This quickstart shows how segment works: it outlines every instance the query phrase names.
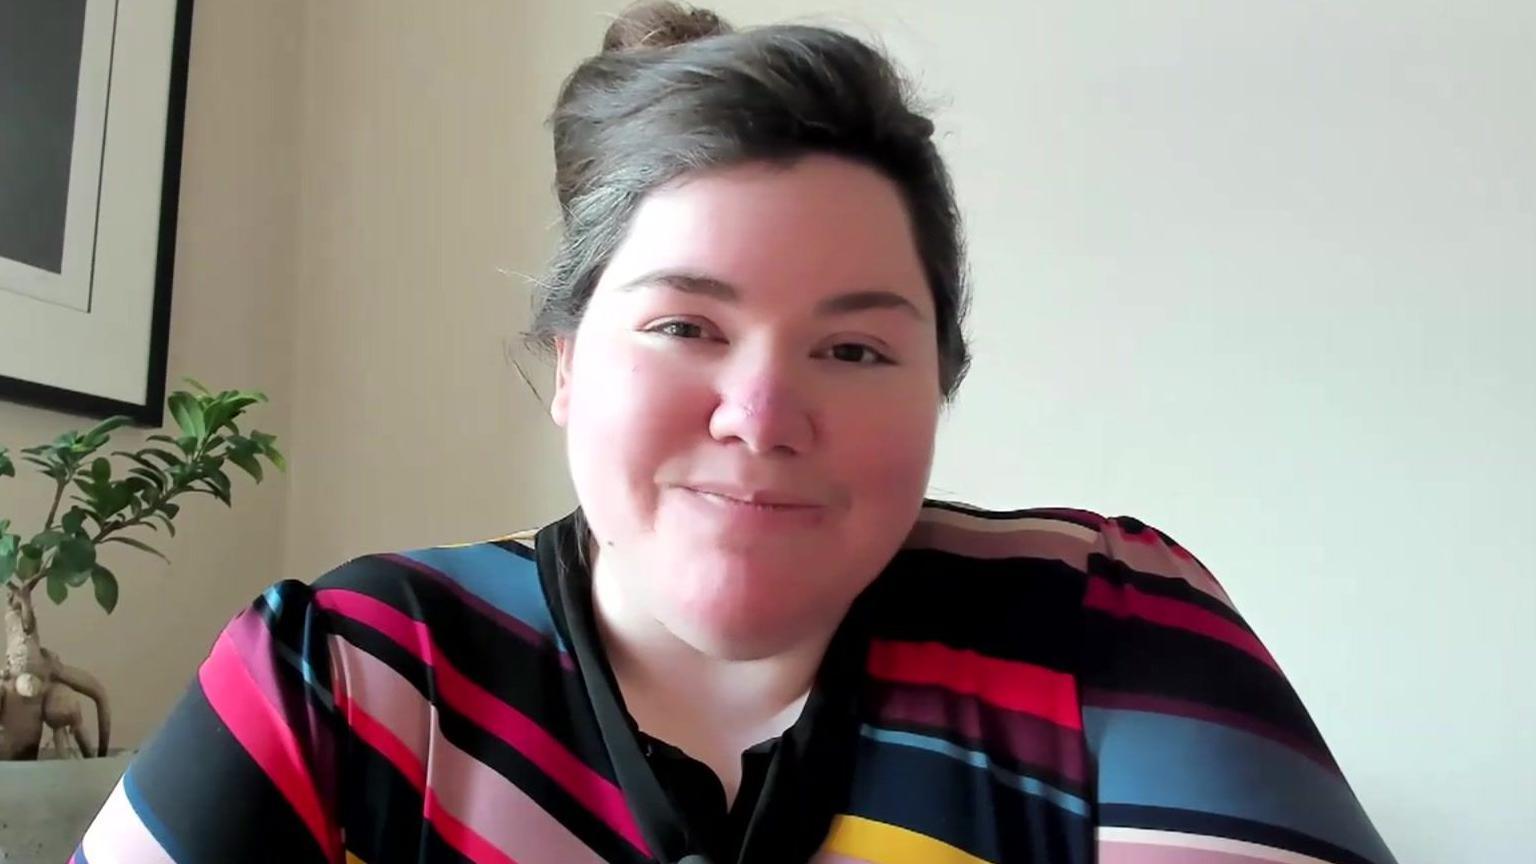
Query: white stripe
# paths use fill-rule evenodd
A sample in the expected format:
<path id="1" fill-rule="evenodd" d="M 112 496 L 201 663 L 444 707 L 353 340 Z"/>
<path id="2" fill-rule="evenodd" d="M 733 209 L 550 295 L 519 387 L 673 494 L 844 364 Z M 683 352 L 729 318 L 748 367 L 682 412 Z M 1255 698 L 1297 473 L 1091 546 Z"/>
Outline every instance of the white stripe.
<path id="1" fill-rule="evenodd" d="M 1245 856 L 1275 864 L 1330 864 L 1330 862 L 1303 854 L 1254 843 L 1227 838 L 1168 831 L 1121 827 L 1101 827 L 1096 830 L 1099 844 L 1121 843 L 1172 847 L 1183 849 L 1211 851 Z"/>
<path id="2" fill-rule="evenodd" d="M 1096 529 L 1062 520 L 1042 517 L 986 518 L 934 507 L 927 507 L 922 510 L 918 522 L 940 524 L 980 533 L 1012 533 L 1041 532 L 1064 535 L 1090 543 L 1097 540 L 1099 533 Z"/>
<path id="3" fill-rule="evenodd" d="M 175 864 L 175 862 L 150 833 L 128 799 L 121 778 L 84 836 L 81 846 L 87 860 L 93 864 Z"/>

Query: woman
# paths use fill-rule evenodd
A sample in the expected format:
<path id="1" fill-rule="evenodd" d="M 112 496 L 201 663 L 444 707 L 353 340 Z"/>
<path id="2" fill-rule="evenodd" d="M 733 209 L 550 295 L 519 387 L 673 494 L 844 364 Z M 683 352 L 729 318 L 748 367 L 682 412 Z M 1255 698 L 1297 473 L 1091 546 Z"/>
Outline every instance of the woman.
<path id="1" fill-rule="evenodd" d="M 947 171 L 887 60 L 853 37 L 811 27 L 771 27 L 736 33 L 712 15 L 662 4 L 631 9 L 563 87 L 552 123 L 565 238 L 539 297 L 534 336 L 556 354 L 552 417 L 563 428 L 580 509 L 539 531 L 480 543 L 359 557 L 311 583 L 279 582 L 227 626 L 177 709 L 132 765 L 83 842 L 77 860 L 142 862 L 924 862 L 1391 862 L 1283 674 L 1207 571 L 1168 536 L 1135 520 L 1056 508 L 997 513 L 924 500 L 938 418 L 967 369 L 960 231 Z"/>

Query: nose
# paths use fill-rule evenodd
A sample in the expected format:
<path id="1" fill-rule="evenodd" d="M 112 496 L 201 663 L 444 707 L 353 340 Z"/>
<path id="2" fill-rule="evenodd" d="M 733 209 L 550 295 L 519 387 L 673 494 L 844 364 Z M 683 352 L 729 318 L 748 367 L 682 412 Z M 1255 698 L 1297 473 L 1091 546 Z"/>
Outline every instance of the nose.
<path id="1" fill-rule="evenodd" d="M 728 370 L 718 388 L 719 401 L 710 419 L 710 433 L 717 441 L 742 443 L 754 453 L 765 455 L 797 455 L 809 450 L 815 439 L 815 424 L 809 396 L 793 370 L 782 360 L 768 355 L 745 359 Z"/>

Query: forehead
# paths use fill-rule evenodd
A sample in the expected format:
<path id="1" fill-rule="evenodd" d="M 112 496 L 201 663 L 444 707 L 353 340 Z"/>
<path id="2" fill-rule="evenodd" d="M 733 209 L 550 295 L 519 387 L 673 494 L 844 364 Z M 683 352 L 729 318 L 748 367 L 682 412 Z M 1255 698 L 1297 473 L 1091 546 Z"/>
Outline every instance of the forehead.
<path id="1" fill-rule="evenodd" d="M 672 266 L 703 272 L 743 286 L 748 295 L 756 288 L 778 297 L 812 296 L 877 286 L 906 295 L 922 309 L 931 305 L 907 210 L 895 183 L 874 169 L 846 159 L 818 154 L 805 157 L 788 166 L 752 163 L 688 175 L 648 194 L 637 208 L 627 234 L 604 273 L 598 288 L 621 284 L 648 271 Z"/>

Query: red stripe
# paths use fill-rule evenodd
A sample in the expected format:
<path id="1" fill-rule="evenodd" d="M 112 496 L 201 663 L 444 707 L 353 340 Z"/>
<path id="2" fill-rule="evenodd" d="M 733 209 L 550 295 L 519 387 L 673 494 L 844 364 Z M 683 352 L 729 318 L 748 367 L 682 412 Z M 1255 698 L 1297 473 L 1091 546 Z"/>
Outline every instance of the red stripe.
<path id="1" fill-rule="evenodd" d="M 444 702 L 520 752 L 556 783 L 642 853 L 650 853 L 619 788 L 586 765 L 535 722 L 465 676 L 450 663 L 436 645 L 427 626 L 382 601 L 358 592 L 342 589 L 325 589 L 315 593 L 316 604 L 381 632 L 433 669 L 438 693 Z"/>
<path id="2" fill-rule="evenodd" d="M 1257 637 L 1234 622 L 1208 611 L 1179 600 L 1145 593 L 1131 586 L 1118 587 L 1102 578 L 1090 578 L 1084 602 L 1085 606 L 1121 618 L 1134 617 L 1163 626 L 1197 634 L 1226 644 L 1246 653 L 1278 672 L 1278 665 Z"/>
<path id="3" fill-rule="evenodd" d="M 1070 675 L 1023 662 L 1000 659 L 935 643 L 894 642 L 876 640 L 870 646 L 868 668 L 871 675 L 882 680 L 904 684 L 937 686 L 962 695 L 974 696 L 994 706 L 1034 715 L 1071 729 L 1082 729 L 1082 723 L 1075 682 Z"/>
<path id="4" fill-rule="evenodd" d="M 386 726 L 363 710 L 344 693 L 338 691 L 335 702 L 338 711 L 361 740 L 383 756 L 400 771 L 419 793 L 424 793 L 426 789 L 425 766 L 412 748 L 402 741 Z"/>
<path id="5" fill-rule="evenodd" d="M 337 707 L 361 740 L 382 755 L 399 770 L 423 797 L 423 816 L 446 842 L 471 861 L 516 864 L 515 860 L 442 807 L 427 784 L 424 764 L 412 749 L 384 725 L 342 694 L 338 694 Z"/>
<path id="6" fill-rule="evenodd" d="M 227 631 L 220 635 L 198 673 L 201 687 L 211 707 L 231 733 L 289 802 L 331 861 L 340 854 L 338 834 L 330 824 L 298 742 L 281 714 L 262 694 Z"/>

